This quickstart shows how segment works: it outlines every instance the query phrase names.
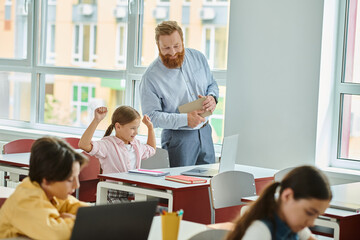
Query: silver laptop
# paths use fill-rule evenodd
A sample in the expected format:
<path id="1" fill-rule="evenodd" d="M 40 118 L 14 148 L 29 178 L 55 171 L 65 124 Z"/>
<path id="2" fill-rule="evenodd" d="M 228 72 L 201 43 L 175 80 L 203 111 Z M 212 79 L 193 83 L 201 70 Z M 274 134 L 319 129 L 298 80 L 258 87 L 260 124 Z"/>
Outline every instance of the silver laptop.
<path id="1" fill-rule="evenodd" d="M 197 167 L 187 171 L 180 173 L 183 175 L 191 176 L 208 177 L 212 177 L 219 173 L 229 171 L 235 170 L 235 163 L 237 155 L 238 141 L 238 135 L 233 135 L 225 137 L 224 136 L 222 147 L 221 158 L 219 166 L 219 169 L 210 169 L 203 167 Z"/>

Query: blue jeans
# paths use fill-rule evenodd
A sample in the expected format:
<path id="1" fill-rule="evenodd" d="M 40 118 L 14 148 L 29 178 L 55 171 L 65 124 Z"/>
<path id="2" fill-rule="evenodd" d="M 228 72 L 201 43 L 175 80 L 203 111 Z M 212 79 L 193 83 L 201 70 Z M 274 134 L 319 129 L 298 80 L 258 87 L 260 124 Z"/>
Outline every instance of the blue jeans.
<path id="1" fill-rule="evenodd" d="M 201 129 L 193 130 L 178 130 L 164 129 L 161 136 L 162 144 L 162 148 L 168 151 L 170 163 L 170 167 L 189 166 L 193 165 L 208 164 L 215 162 L 215 153 L 211 134 L 212 130 L 210 124 L 208 124 Z"/>

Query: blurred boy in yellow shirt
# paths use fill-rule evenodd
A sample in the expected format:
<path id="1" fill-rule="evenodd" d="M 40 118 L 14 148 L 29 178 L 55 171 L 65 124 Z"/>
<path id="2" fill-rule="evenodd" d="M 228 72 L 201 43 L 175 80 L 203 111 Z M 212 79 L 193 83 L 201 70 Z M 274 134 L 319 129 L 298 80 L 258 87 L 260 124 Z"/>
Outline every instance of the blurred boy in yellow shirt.
<path id="1" fill-rule="evenodd" d="M 31 149 L 29 175 L 17 187 L 15 191 L 4 203 L 0 210 L 0 238 L 8 238 L 20 236 L 26 236 L 35 239 L 69 239 L 73 228 L 76 213 L 79 207 L 89 205 L 78 200 L 71 195 L 79 186 L 79 177 L 80 169 L 89 161 L 85 156 L 75 151 L 64 141 L 60 139 L 51 137 L 45 137 L 37 140 L 33 145 Z"/>

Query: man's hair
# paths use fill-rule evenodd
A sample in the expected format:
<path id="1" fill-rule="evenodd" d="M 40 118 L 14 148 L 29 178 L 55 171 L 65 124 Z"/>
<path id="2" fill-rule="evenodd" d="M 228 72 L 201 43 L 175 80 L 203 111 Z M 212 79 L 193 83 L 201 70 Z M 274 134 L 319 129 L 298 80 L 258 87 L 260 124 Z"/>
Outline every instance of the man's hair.
<path id="1" fill-rule="evenodd" d="M 88 158 L 82 154 L 75 151 L 68 143 L 61 139 L 54 137 L 44 137 L 35 141 L 31 149 L 30 161 L 29 176 L 31 181 L 35 181 L 41 184 L 42 180 L 45 179 L 50 182 L 63 181 L 67 179 L 71 176 L 72 172 L 73 162 L 79 162 L 80 166 L 88 162 Z"/>
<path id="2" fill-rule="evenodd" d="M 176 21 L 164 21 L 157 25 L 157 26 L 155 29 L 155 38 L 157 46 L 159 42 L 159 37 L 163 35 L 171 35 L 174 31 L 178 31 L 178 32 L 183 42 L 183 32 L 181 28 L 177 23 Z"/>

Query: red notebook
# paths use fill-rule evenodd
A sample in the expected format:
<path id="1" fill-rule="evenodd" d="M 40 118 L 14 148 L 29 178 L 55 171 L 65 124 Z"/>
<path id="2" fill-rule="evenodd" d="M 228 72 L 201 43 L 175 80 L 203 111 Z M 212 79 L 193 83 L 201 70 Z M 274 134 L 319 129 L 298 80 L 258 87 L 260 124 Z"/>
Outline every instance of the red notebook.
<path id="1" fill-rule="evenodd" d="M 205 179 L 189 176 L 179 175 L 175 175 L 173 176 L 165 176 L 165 180 L 168 180 L 182 183 L 191 184 L 201 183 L 205 183 L 208 181 Z"/>

